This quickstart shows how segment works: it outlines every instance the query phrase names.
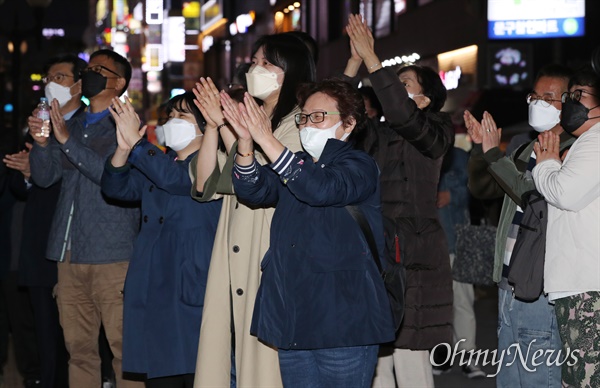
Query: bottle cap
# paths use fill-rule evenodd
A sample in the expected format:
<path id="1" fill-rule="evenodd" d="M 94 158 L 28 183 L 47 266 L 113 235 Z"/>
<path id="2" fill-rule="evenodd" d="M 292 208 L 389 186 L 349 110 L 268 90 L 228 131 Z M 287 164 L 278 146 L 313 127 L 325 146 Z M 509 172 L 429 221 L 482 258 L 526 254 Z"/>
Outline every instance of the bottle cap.
<path id="1" fill-rule="evenodd" d="M 48 99 L 45 97 L 41 97 L 40 100 L 42 102 L 48 102 Z"/>

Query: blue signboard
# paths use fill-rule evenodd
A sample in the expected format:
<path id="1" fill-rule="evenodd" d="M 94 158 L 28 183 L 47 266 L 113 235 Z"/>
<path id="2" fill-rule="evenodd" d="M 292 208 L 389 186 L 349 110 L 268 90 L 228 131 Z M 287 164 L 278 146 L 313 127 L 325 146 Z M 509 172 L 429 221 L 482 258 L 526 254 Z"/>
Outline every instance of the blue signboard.
<path id="1" fill-rule="evenodd" d="M 579 18 L 534 19 L 521 20 L 488 21 L 488 37 L 491 39 L 519 39 L 571 37 L 584 36 L 584 17 Z"/>
<path id="2" fill-rule="evenodd" d="M 488 39 L 520 39 L 543 38 L 576 37 L 585 36 L 585 0 L 488 0 Z"/>

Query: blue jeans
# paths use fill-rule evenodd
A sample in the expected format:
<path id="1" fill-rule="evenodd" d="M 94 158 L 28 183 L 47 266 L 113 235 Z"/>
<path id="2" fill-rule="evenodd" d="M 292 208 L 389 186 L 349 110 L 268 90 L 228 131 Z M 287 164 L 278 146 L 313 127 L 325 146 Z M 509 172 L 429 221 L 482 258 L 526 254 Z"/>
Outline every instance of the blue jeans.
<path id="1" fill-rule="evenodd" d="M 563 360 L 565 356 L 561 351 L 562 345 L 554 308 L 542 294 L 537 301 L 529 303 L 516 300 L 510 291 L 499 289 L 498 340 L 498 354 L 501 355 L 504 351 L 504 358 L 498 374 L 496 377 L 497 387 L 561 387 L 561 366 L 557 364 L 556 359 Z M 518 344 L 522 357 L 526 361 L 524 366 L 520 356 L 517 352 L 516 345 L 512 344 Z M 543 356 L 535 358 L 536 351 Z"/>
<path id="2" fill-rule="evenodd" d="M 377 360 L 378 345 L 346 347 L 310 350 L 285 350 L 279 349 L 279 360 L 283 386 L 287 388 L 296 387 L 300 388 L 311 387 L 359 387 L 370 388 Z"/>

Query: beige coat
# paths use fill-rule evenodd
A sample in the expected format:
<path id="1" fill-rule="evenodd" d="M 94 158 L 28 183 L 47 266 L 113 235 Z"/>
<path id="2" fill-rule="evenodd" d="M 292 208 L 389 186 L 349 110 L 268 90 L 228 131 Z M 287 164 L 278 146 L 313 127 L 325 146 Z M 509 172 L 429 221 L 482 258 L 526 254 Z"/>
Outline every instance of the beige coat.
<path id="1" fill-rule="evenodd" d="M 261 276 L 260 263 L 269 246 L 270 229 L 274 208 L 253 210 L 239 203 L 234 195 L 225 195 L 216 235 L 208 276 L 201 329 L 194 387 L 229 387 L 231 367 L 231 316 L 233 315 L 235 330 L 236 381 L 238 387 L 282 387 L 280 374 L 277 350 L 262 343 L 254 336 L 250 336 L 250 326 L 253 313 L 255 299 Z M 284 145 L 294 152 L 301 150 L 299 132 L 294 122 L 294 116 L 299 110 L 295 110 L 285 118 L 273 134 Z M 218 164 L 223 173 L 218 173 L 218 186 L 231 188 L 231 169 L 224 166 L 225 155 L 220 155 Z M 264 155 L 257 151 L 256 158 L 260 164 L 269 163 Z M 215 189 L 208 190 L 209 179 L 204 195 L 213 196 Z M 228 159 L 229 164 L 234 156 L 232 152 Z M 226 193 L 227 189 L 219 189 L 219 193 Z M 195 168 L 195 161 L 190 164 Z"/>

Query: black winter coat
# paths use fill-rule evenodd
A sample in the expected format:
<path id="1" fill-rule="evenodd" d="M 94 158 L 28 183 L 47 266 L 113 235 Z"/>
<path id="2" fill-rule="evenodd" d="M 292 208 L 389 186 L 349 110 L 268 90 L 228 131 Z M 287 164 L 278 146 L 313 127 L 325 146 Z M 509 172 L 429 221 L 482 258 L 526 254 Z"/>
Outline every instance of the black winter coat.
<path id="1" fill-rule="evenodd" d="M 383 107 L 383 112 L 391 128 L 382 128 L 379 133 L 379 142 L 375 157 L 381 169 L 381 191 L 383 216 L 392 220 L 399 239 L 401 259 L 407 270 L 404 319 L 395 343 L 395 347 L 416 350 L 430 349 L 440 343 L 452 343 L 452 277 L 445 234 L 439 222 L 436 204 L 438 183 L 444 154 L 453 147 L 454 133 L 449 116 L 443 113 L 432 113 L 418 109 L 395 74 L 386 68 L 372 73 L 369 77 L 376 94 Z"/>

